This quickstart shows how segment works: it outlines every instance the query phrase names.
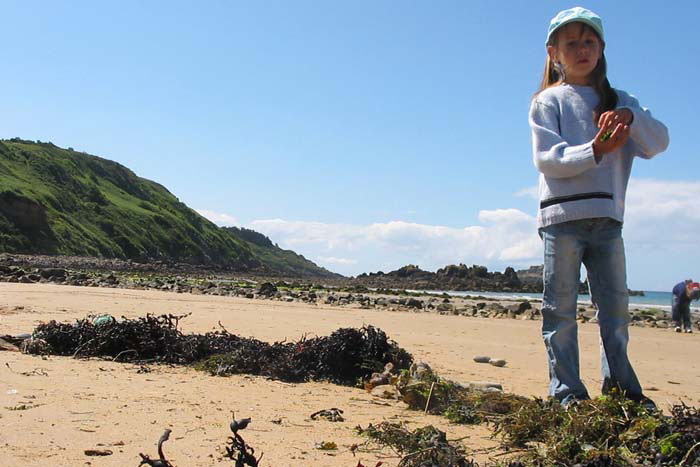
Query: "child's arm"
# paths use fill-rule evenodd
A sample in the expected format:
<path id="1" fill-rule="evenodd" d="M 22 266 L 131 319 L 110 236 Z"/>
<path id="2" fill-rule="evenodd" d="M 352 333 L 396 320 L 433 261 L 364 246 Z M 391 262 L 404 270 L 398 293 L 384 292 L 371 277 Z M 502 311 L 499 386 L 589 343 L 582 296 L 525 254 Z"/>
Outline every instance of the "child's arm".
<path id="1" fill-rule="evenodd" d="M 654 118 L 649 110 L 640 106 L 638 100 L 634 97 L 626 93 L 618 91 L 618 94 L 621 98 L 619 108 L 628 108 L 634 116 L 630 125 L 630 138 L 629 143 L 631 151 L 630 155 L 635 156 L 639 156 L 648 159 L 666 150 L 669 143 L 669 137 L 668 130 L 664 124 Z"/>
<path id="2" fill-rule="evenodd" d="M 534 100 L 530 109 L 529 120 L 532 133 L 533 155 L 535 165 L 540 172 L 549 177 L 556 178 L 566 178 L 573 177 L 597 166 L 592 142 L 572 146 L 559 135 L 559 118 L 557 110 L 550 105 Z"/>

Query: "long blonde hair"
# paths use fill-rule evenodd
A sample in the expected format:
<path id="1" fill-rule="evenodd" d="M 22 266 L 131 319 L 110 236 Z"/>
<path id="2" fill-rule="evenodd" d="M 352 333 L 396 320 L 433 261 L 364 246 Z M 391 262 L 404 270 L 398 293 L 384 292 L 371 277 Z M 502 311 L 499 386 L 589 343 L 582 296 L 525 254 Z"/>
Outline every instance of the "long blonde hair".
<path id="1" fill-rule="evenodd" d="M 599 97 L 599 102 L 594 111 L 593 120 L 597 122 L 601 114 L 616 107 L 618 102 L 618 97 L 616 93 L 612 88 L 607 78 L 607 63 L 603 51 L 597 65 L 591 73 L 591 85 L 595 90 Z M 566 80 L 562 69 L 556 65 L 548 54 L 545 65 L 543 78 L 539 89 L 535 95 L 535 97 L 541 92 L 549 87 L 561 84 Z M 581 22 L 583 27 L 581 32 L 592 31 L 596 36 L 604 49 L 605 44 L 595 30 L 586 24 Z M 549 39 L 547 46 L 556 46 L 558 30 Z"/>

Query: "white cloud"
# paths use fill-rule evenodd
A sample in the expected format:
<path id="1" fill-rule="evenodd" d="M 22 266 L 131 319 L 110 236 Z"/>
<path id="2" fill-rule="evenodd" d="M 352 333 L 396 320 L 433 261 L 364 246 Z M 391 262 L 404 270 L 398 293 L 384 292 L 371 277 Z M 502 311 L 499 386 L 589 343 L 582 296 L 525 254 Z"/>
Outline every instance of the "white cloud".
<path id="1" fill-rule="evenodd" d="M 328 257 L 320 257 L 316 259 L 320 262 L 323 263 L 341 265 L 352 265 L 357 264 L 357 260 L 344 258 Z"/>
<path id="2" fill-rule="evenodd" d="M 642 217 L 649 219 L 667 219 L 673 217 L 678 217 L 690 220 L 700 221 L 700 212 L 698 208 L 700 200 L 700 182 L 692 181 L 668 181 L 652 179 L 634 179 L 630 180 L 627 198 L 627 214 L 631 216 Z"/>
<path id="3" fill-rule="evenodd" d="M 395 221 L 365 225 L 339 224 L 327 224 L 319 222 L 288 221 L 280 219 L 254 221 L 247 226 L 268 236 L 285 248 L 290 248 L 308 257 L 314 257 L 334 265 L 337 272 L 354 275 L 364 272 L 381 270 L 388 271 L 410 263 L 419 265 L 424 269 L 435 270 L 448 264 L 487 264 L 493 269 L 501 269 L 510 264 L 524 266 L 541 262 L 541 243 L 536 233 L 535 218 L 515 208 L 479 212 L 479 219 L 482 225 L 473 225 L 460 228 Z"/>
<path id="4" fill-rule="evenodd" d="M 482 223 L 496 225 L 512 225 L 522 223 L 531 224 L 533 220 L 533 217 L 517 209 L 500 209 L 488 211 L 484 210 L 479 212 L 478 218 Z"/>
<path id="5" fill-rule="evenodd" d="M 213 211 L 201 209 L 195 209 L 198 213 L 212 222 L 219 226 L 231 227 L 234 226 L 240 226 L 240 224 L 236 218 L 227 214 L 223 213 L 218 213 Z"/>
<path id="6" fill-rule="evenodd" d="M 700 229 L 700 182 L 678 181 L 668 181 L 652 179 L 630 179 L 626 203 L 626 212 L 625 229 L 628 242 L 652 245 L 656 248 L 676 248 L 695 247 Z"/>
<path id="7" fill-rule="evenodd" d="M 526 260 L 530 261 L 536 259 L 536 263 L 541 263 L 542 246 L 542 242 L 538 235 L 531 235 L 526 238 L 507 248 L 503 249 L 498 258 L 503 261 L 512 262 L 516 264 L 521 263 Z M 538 258 L 533 258 L 533 252 L 538 252 Z"/>
<path id="8" fill-rule="evenodd" d="M 642 179 L 632 178 L 627 193 L 624 235 L 628 268 L 629 287 L 650 290 L 670 291 L 673 285 L 687 277 L 697 278 L 700 274 L 700 256 L 697 252 L 698 236 L 700 229 L 700 213 L 698 201 L 700 197 L 700 181 L 672 181 L 653 179 Z"/>

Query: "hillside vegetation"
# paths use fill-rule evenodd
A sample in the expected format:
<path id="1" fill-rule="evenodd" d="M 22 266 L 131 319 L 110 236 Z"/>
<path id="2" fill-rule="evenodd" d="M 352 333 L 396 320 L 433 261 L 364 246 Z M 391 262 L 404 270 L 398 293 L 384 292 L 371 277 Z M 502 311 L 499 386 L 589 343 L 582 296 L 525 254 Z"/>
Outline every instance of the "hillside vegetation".
<path id="1" fill-rule="evenodd" d="M 0 251 L 11 253 L 74 255 L 129 259 L 140 261 L 164 261 L 216 266 L 238 271 L 270 272 L 275 274 L 328 276 L 333 274 L 291 251 L 280 249 L 262 234 L 246 229 L 218 227 L 187 206 L 160 184 L 137 176 L 132 171 L 116 162 L 69 149 L 60 148 L 51 144 L 14 139 L 0 141 Z"/>

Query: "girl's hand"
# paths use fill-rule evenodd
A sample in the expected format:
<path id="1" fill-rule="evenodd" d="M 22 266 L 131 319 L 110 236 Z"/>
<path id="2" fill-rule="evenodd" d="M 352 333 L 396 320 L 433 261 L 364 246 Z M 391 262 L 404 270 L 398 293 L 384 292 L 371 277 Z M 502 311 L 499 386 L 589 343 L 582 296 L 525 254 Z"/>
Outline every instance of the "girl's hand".
<path id="1" fill-rule="evenodd" d="M 597 161 L 599 162 L 604 154 L 615 151 L 623 146 L 626 142 L 629 136 L 629 125 L 633 117 L 632 112 L 628 109 L 624 108 L 603 113 L 600 117 L 598 124 L 600 129 L 595 138 L 593 144 L 594 153 Z"/>
<path id="2" fill-rule="evenodd" d="M 599 128 L 603 128 L 616 125 L 617 123 L 621 123 L 628 126 L 632 123 L 633 116 L 632 112 L 627 108 L 621 108 L 614 110 L 605 112 L 601 114 L 599 119 L 597 123 Z"/>

